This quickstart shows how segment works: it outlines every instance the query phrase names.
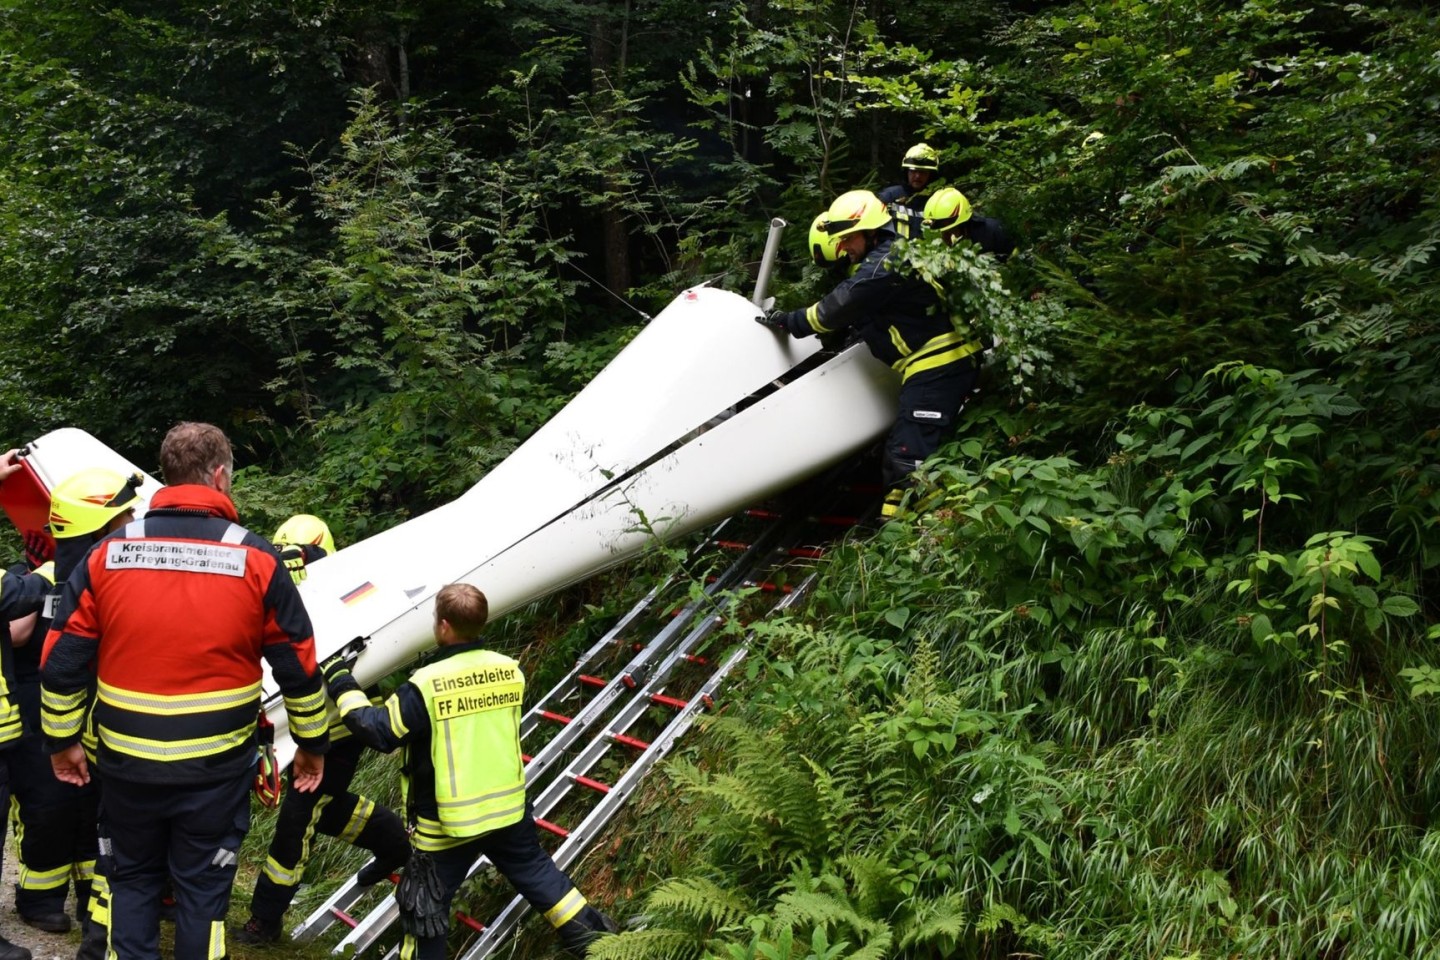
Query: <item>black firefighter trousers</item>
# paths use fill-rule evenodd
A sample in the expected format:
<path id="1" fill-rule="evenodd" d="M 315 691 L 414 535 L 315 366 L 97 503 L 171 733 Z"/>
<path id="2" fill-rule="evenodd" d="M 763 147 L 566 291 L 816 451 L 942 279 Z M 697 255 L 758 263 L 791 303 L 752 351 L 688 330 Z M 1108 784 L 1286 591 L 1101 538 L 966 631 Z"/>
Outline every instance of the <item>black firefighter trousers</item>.
<path id="1" fill-rule="evenodd" d="M 448 908 L 474 862 L 483 854 L 537 912 L 541 913 L 565 943 L 582 942 L 588 933 L 604 929 L 602 916 L 583 896 L 540 844 L 535 822 L 528 807 L 525 816 L 517 823 L 488 832 L 431 855 L 443 890 L 443 900 Z M 400 960 L 444 960 L 446 953 L 446 935 L 420 939 L 406 932 L 401 940 Z"/>
<path id="2" fill-rule="evenodd" d="M 223 781 L 200 784 L 146 784 L 106 777 L 101 797 L 101 855 L 110 889 L 110 947 L 116 960 L 157 960 L 161 893 L 167 874 L 172 878 L 176 902 L 174 960 L 216 960 L 226 955 L 225 923 L 240 845 L 248 829 L 253 772 L 247 769 L 243 775 Z"/>
<path id="3" fill-rule="evenodd" d="M 885 441 L 881 478 L 889 490 L 881 513 L 885 519 L 893 516 L 914 470 L 951 436 L 960 413 L 975 389 L 979 372 L 977 356 L 969 356 L 939 368 L 922 372 L 905 381 L 900 390 L 897 417 Z"/>

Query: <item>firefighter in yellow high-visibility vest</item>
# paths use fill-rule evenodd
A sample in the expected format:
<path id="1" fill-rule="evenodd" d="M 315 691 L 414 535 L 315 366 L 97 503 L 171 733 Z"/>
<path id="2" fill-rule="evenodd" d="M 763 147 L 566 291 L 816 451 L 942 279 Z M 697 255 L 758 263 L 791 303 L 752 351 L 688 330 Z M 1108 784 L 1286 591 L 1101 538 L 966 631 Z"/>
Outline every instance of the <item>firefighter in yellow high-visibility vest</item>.
<path id="1" fill-rule="evenodd" d="M 582 958 L 596 935 L 616 929 L 611 919 L 591 905 L 539 843 L 535 822 L 527 804 L 519 732 L 525 680 L 517 661 L 486 648 L 480 635 L 489 616 L 485 594 L 470 584 L 448 584 L 438 592 L 435 603 L 435 637 L 442 650 L 436 659 L 417 671 L 380 706 L 373 706 L 345 665 L 344 653 L 326 661 L 320 666 L 345 724 L 364 743 L 385 753 L 404 746 L 404 782 L 414 850 L 397 893 L 403 929 L 401 960 L 444 960 L 450 903 L 472 864 L 483 854 L 555 929 L 567 950 Z"/>

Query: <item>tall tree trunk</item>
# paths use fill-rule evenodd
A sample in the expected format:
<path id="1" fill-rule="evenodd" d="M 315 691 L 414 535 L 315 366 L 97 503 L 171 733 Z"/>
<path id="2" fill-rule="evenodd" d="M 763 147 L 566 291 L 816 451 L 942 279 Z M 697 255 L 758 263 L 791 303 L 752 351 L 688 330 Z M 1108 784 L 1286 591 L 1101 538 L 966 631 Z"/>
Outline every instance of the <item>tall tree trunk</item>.
<path id="1" fill-rule="evenodd" d="M 609 9 L 601 8 L 592 19 L 591 67 L 592 89 L 599 94 L 610 86 L 623 90 L 624 57 L 628 41 L 629 0 L 624 0 L 617 25 L 612 23 Z M 614 293 L 623 297 L 633 284 L 633 275 L 630 244 L 623 210 L 608 205 L 601 213 L 606 285 Z M 620 193 L 624 186 L 608 176 L 604 185 L 607 192 Z"/>

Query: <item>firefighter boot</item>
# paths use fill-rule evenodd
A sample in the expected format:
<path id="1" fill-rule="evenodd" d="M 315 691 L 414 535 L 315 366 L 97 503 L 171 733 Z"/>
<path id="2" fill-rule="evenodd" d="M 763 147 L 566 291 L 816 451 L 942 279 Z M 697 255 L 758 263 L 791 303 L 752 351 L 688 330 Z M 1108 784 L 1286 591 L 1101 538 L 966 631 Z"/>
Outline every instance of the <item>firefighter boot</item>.
<path id="1" fill-rule="evenodd" d="M 92 919 L 87 919 L 84 923 L 81 943 L 75 956 L 75 960 L 105 960 L 108 942 L 108 932 L 105 925 Z"/>
<path id="2" fill-rule="evenodd" d="M 41 931 L 52 933 L 67 933 L 71 928 L 71 918 L 65 912 L 51 912 L 36 914 L 20 914 L 20 918 L 23 923 Z"/>
<path id="3" fill-rule="evenodd" d="M 267 921 L 251 916 L 242 927 L 233 930 L 229 935 L 235 942 L 247 945 L 262 945 L 275 943 L 280 940 L 282 934 L 281 920 Z"/>
<path id="4" fill-rule="evenodd" d="M 32 954 L 29 949 L 13 944 L 3 937 L 0 937 L 0 960 L 32 960 Z"/>

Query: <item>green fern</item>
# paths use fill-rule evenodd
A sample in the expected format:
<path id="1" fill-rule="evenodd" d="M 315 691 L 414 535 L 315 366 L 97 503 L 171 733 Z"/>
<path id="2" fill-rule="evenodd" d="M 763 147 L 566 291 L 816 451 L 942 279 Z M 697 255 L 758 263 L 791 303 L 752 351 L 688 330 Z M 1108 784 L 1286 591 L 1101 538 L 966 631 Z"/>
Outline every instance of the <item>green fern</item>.
<path id="1" fill-rule="evenodd" d="M 681 930 L 653 928 L 639 931 L 626 931 L 614 936 L 602 937 L 588 948 L 587 956 L 596 960 L 693 960 L 702 956 L 704 949 L 703 941 L 693 933 Z"/>
<path id="2" fill-rule="evenodd" d="M 735 924 L 752 912 L 754 906 L 740 895 L 710 880 L 702 878 L 686 878 L 666 881 L 652 891 L 646 899 L 647 909 L 661 914 L 681 917 L 705 927 L 716 928 Z"/>

